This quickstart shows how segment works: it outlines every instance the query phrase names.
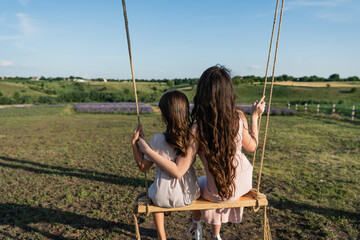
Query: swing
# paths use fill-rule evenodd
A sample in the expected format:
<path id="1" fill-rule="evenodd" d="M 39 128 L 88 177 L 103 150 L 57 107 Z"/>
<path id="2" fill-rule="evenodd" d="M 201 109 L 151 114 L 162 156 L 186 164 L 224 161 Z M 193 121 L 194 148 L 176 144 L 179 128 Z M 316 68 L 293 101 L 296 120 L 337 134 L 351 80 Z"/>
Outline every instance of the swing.
<path id="1" fill-rule="evenodd" d="M 257 212 L 262 206 L 264 209 L 264 224 L 263 222 L 264 231 L 263 238 L 266 240 L 272 240 L 271 233 L 266 211 L 268 203 L 266 195 L 260 193 L 260 186 L 263 163 L 269 121 L 275 71 L 280 33 L 283 12 L 284 2 L 286 0 L 282 0 L 281 10 L 278 28 L 277 39 L 272 72 L 271 86 L 267 111 L 267 116 L 264 133 L 260 164 L 258 178 L 257 189 L 253 188 L 246 194 L 241 197 L 236 201 L 223 203 L 217 203 L 208 201 L 200 197 L 190 205 L 176 208 L 166 208 L 155 206 L 148 197 L 147 173 L 145 171 L 145 182 L 146 192 L 142 193 L 138 195 L 135 202 L 133 215 L 135 224 L 136 238 L 140 240 L 140 235 L 137 218 L 138 214 L 146 214 L 147 217 L 150 213 L 157 212 L 190 211 L 195 210 L 203 210 L 227 208 L 247 207 L 251 207 L 254 212 Z M 125 22 L 129 55 L 132 78 L 134 90 L 136 105 L 138 124 L 140 124 L 140 120 L 138 102 L 131 51 L 130 40 L 127 17 L 125 0 L 122 0 L 124 18 Z M 273 38 L 276 24 L 279 0 L 277 0 L 271 37 L 266 70 L 263 92 L 263 97 L 265 94 L 267 82 L 267 78 L 273 42 Z M 256 155 L 256 151 L 254 151 L 252 165 L 254 166 Z M 261 115 L 259 121 L 259 133 L 260 131 Z"/>

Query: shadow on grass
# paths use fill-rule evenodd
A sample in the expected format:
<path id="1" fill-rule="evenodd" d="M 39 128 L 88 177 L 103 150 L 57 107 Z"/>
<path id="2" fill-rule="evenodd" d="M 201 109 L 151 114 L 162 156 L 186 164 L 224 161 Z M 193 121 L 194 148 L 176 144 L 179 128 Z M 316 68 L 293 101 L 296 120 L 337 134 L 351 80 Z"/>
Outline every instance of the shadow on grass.
<path id="1" fill-rule="evenodd" d="M 50 228 L 57 229 L 56 224 L 60 224 L 70 226 L 75 229 L 80 230 L 88 229 L 97 230 L 101 229 L 110 233 L 112 232 L 128 239 L 135 238 L 135 229 L 133 223 L 124 223 L 92 218 L 74 213 L 26 205 L 6 203 L 4 204 L 0 204 L 0 225 L 9 225 L 13 227 L 17 227 L 28 233 L 40 234 L 48 238 L 55 239 L 74 239 L 73 237 L 69 238 L 61 236 L 64 232 L 60 230 L 50 232 L 45 230 L 40 230 L 35 227 L 30 225 L 38 223 L 44 226 L 44 223 L 49 225 Z M 147 236 L 156 237 L 156 233 L 155 229 L 152 229 L 140 227 L 140 231 L 142 234 L 146 233 Z M 0 231 L 0 235 L 4 235 L 10 237 L 11 233 Z"/>
<path id="2" fill-rule="evenodd" d="M 125 177 L 112 174 L 73 168 L 66 168 L 58 166 L 54 166 L 23 160 L 16 159 L 5 157 L 0 156 L 0 160 L 6 161 L 4 162 L 0 162 L 0 166 L 10 168 L 16 169 L 20 169 L 36 173 L 54 175 L 74 177 L 96 181 L 104 182 L 114 184 L 125 186 L 131 186 L 136 187 L 144 185 L 144 180 L 142 179 Z"/>
<path id="3" fill-rule="evenodd" d="M 360 222 L 360 213 L 352 212 L 341 210 L 331 208 L 321 207 L 317 207 L 309 204 L 303 203 L 298 203 L 294 201 L 286 199 L 281 199 L 280 201 L 270 200 L 272 207 L 276 208 L 280 210 L 289 209 L 293 211 L 294 212 L 298 212 L 309 211 L 318 214 L 322 215 L 325 217 L 345 218 L 348 219 L 356 220 Z"/>

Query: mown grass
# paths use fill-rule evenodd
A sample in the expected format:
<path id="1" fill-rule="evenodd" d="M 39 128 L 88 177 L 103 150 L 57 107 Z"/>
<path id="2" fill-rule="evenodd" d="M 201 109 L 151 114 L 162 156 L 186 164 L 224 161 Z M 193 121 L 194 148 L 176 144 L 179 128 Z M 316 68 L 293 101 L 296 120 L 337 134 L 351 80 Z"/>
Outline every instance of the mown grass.
<path id="1" fill-rule="evenodd" d="M 23 95 L 28 95 L 36 97 L 46 95 L 45 93 L 37 91 L 35 91 L 29 88 L 30 85 L 24 82 L 23 83 L 11 82 L 4 81 L 0 81 L 0 90 L 5 96 L 12 97 L 16 91 Z"/>
<path id="2" fill-rule="evenodd" d="M 36 111 L 41 108 L 17 109 L 0 109 L 0 239 L 135 239 L 132 215 L 132 205 L 136 195 L 144 190 L 144 175 L 138 172 L 134 161 L 129 143 L 132 131 L 136 124 L 136 115 L 98 114 L 76 114 L 68 107 L 44 108 L 38 112 L 24 114 L 24 111 Z M 261 191 L 267 194 L 270 203 L 268 212 L 272 233 L 274 239 L 358 239 L 360 235 L 359 195 L 360 157 L 360 126 L 354 123 L 338 121 L 334 119 L 300 116 L 271 116 Z M 243 222 L 239 224 L 224 224 L 222 230 L 222 239 L 259 239 L 262 235 L 262 210 L 256 213 L 246 209 Z M 190 213 L 182 212 L 166 217 L 166 227 L 169 239 L 190 239 L 187 230 L 191 220 Z M 153 114 L 140 116 L 148 141 L 153 134 L 164 130 L 159 115 Z M 143 239 L 154 239 L 156 236 L 151 217 L 140 217 L 140 229 Z M 199 160 L 195 164 L 199 176 L 204 173 Z M 208 237 L 209 226 L 205 226 L 204 234 Z M 151 180 L 154 172 L 153 168 L 148 175 Z"/>
<path id="3" fill-rule="evenodd" d="M 92 90 L 110 93 L 125 92 L 132 96 L 134 95 L 133 86 L 132 82 L 123 81 L 119 82 L 80 82 L 58 81 L 48 82 L 50 81 L 20 81 L 16 82 L 12 81 L 0 81 L 0 87 L 1 91 L 4 95 L 8 97 L 12 97 L 15 92 L 19 92 L 22 95 L 38 96 L 42 96 L 47 95 L 54 96 L 74 91 L 78 91 L 80 87 L 82 92 L 83 91 L 87 92 Z M 153 94 L 154 91 L 158 91 L 162 92 L 168 88 L 167 83 L 148 82 L 137 82 L 137 91 L 144 95 Z"/>

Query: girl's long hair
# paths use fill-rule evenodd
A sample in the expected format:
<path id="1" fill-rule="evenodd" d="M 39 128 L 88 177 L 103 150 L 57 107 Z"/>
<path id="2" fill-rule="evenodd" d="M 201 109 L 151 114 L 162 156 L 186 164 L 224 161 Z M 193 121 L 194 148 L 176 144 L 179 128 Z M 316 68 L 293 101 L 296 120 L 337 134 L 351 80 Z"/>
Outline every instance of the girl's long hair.
<path id="1" fill-rule="evenodd" d="M 159 107 L 162 113 L 163 119 L 166 125 L 165 140 L 166 138 L 167 143 L 175 149 L 177 155 L 181 155 L 185 156 L 188 146 L 188 141 L 190 130 L 190 124 L 189 103 L 187 98 L 185 94 L 176 90 L 167 92 L 162 96 L 159 102 Z"/>
<path id="2" fill-rule="evenodd" d="M 196 137 L 199 147 L 199 151 L 203 152 L 208 163 L 208 167 L 210 172 L 214 178 L 218 193 L 222 200 L 231 198 L 235 190 L 235 185 L 234 181 L 236 174 L 236 167 L 233 161 L 237 148 L 236 139 L 239 129 L 239 115 L 236 109 L 235 102 L 236 98 L 233 91 L 233 86 L 229 71 L 225 68 L 220 66 L 214 66 L 207 69 L 200 78 L 197 87 L 196 94 L 194 98 L 194 107 L 191 116 L 192 120 L 198 124 Z"/>

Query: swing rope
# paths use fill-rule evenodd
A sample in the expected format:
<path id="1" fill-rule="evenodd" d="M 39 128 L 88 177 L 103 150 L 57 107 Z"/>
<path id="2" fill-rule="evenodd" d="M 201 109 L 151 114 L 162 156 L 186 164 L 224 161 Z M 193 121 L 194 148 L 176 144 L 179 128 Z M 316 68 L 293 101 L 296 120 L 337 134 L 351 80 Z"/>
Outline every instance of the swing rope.
<path id="1" fill-rule="evenodd" d="M 273 40 L 276 24 L 278 9 L 279 0 L 277 0 L 274 16 L 271 38 L 270 42 L 268 55 L 267 62 L 265 77 L 263 91 L 263 95 L 261 96 L 265 96 L 266 88 L 267 85 L 268 71 L 270 63 L 271 54 L 272 50 Z M 255 160 L 257 151 L 256 150 L 253 154 L 252 166 L 254 167 Z M 260 132 L 261 116 L 263 115 L 260 115 L 258 122 L 258 132 Z"/>
<path id="2" fill-rule="evenodd" d="M 282 4 L 281 9 L 279 23 L 277 37 L 273 66 L 272 73 L 271 87 L 270 90 L 269 100 L 267 112 L 267 116 L 264 134 L 263 141 L 261 156 L 260 166 L 259 170 L 257 188 L 257 192 L 259 193 L 262 172 L 263 162 L 265 152 L 265 148 L 266 144 L 268 127 L 269 123 L 272 97 L 274 81 L 277 57 L 279 42 L 281 26 L 283 13 L 284 1 L 286 0 L 282 0 Z"/>
<path id="3" fill-rule="evenodd" d="M 260 204 L 258 203 L 260 194 L 260 187 L 262 171 L 266 144 L 267 134 L 270 116 L 271 105 L 273 90 L 274 81 L 275 75 L 276 63 L 278 50 L 281 26 L 283 13 L 284 0 L 282 0 L 281 10 L 280 15 L 278 30 L 276 44 L 272 74 L 271 85 L 268 105 L 266 122 L 265 127 L 261 156 L 259 171 L 258 175 L 257 192 L 256 190 L 257 196 L 257 202 L 256 206 L 252 208 L 255 213 L 260 209 Z M 264 86 L 263 91 L 263 97 L 265 95 L 269 65 L 270 58 L 272 45 L 278 10 L 279 0 L 277 0 L 275 12 L 274 16 L 274 20 L 271 38 L 268 57 L 266 71 Z M 264 206 L 264 234 L 263 238 L 267 240 L 271 240 L 272 239 L 270 227 L 269 222 L 267 215 L 267 208 L 268 207 Z M 254 166 L 256 154 L 256 150 L 253 155 L 253 160 L 252 165 Z M 259 122 L 259 133 L 260 131 L 261 117 L 260 115 Z"/>
<path id="4" fill-rule="evenodd" d="M 127 38 L 129 57 L 131 70 L 133 86 L 137 113 L 138 125 L 140 125 L 140 117 L 139 110 L 137 93 L 135 79 L 133 65 L 132 55 L 131 50 L 130 37 L 128 23 L 126 7 L 125 0 L 122 0 L 123 12 L 125 24 Z M 146 198 L 147 202 L 146 207 L 146 214 L 147 216 L 150 214 L 149 209 L 149 202 L 150 202 L 148 194 L 148 188 L 147 173 L 145 172 L 145 178 Z M 137 199 L 142 196 L 139 195 L 136 199 L 137 202 Z M 136 218 L 136 215 L 133 216 Z"/>

